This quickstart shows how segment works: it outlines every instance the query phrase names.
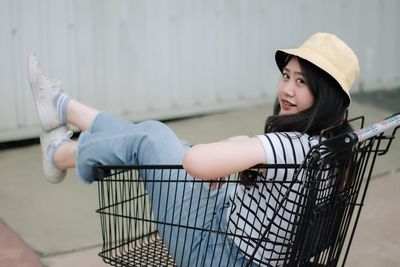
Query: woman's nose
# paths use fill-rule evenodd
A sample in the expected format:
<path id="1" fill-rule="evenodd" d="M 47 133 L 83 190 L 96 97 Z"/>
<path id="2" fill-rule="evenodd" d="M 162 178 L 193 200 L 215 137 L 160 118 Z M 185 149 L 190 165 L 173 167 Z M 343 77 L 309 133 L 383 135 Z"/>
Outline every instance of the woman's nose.
<path id="1" fill-rule="evenodd" d="M 290 82 L 287 82 L 284 86 L 283 90 L 285 94 L 290 96 L 294 96 L 295 92 L 295 86 L 293 82 L 289 81 Z"/>

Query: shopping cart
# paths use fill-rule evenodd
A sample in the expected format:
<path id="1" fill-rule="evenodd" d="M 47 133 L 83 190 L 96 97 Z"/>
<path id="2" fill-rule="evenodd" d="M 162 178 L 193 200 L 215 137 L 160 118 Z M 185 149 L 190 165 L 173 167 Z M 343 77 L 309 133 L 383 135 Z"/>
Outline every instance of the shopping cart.
<path id="1" fill-rule="evenodd" d="M 364 128 L 364 117 L 357 118 L 351 123 L 360 122 L 361 130 L 341 135 L 331 139 L 321 139 L 318 145 L 310 150 L 302 164 L 296 165 L 258 165 L 251 169 L 219 180 L 217 186 L 210 186 L 209 181 L 191 178 L 180 165 L 134 166 L 94 166 L 93 173 L 98 185 L 100 222 L 102 231 L 103 245 L 100 255 L 106 263 L 115 266 L 241 266 L 330 266 L 345 265 L 373 170 L 377 157 L 386 154 L 395 136 L 396 131 L 400 124 L 400 115 L 395 115 L 380 122 Z M 229 227 L 220 227 L 222 216 L 229 216 L 229 208 L 217 209 L 218 200 L 228 204 L 234 190 L 251 190 L 255 186 L 262 186 L 279 189 L 283 194 L 267 198 L 270 213 L 262 224 L 260 232 L 250 236 Z M 276 181 L 262 178 L 267 170 L 292 173 L 293 178 L 286 181 Z M 240 257 L 235 240 L 247 240 L 252 247 L 245 251 L 246 257 Z M 237 253 L 237 258 L 229 258 L 230 262 L 221 262 L 225 259 L 220 253 L 223 246 L 230 246 L 231 253 Z M 202 208 L 213 214 L 210 219 L 195 213 Z M 168 194 L 161 202 L 159 195 L 163 187 Z"/>

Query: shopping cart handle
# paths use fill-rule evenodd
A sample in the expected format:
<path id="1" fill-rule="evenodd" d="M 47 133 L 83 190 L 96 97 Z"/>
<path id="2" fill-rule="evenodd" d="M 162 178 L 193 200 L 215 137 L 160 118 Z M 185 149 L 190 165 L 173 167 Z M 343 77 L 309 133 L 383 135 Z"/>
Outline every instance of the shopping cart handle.
<path id="1" fill-rule="evenodd" d="M 366 140 L 369 138 L 379 135 L 387 130 L 395 128 L 400 126 L 400 114 L 396 114 L 386 119 L 361 129 L 354 132 L 345 133 L 329 139 L 322 141 L 314 153 L 314 159 L 318 153 L 320 157 L 326 156 L 333 153 L 338 153 L 346 150 L 350 148 L 355 144 Z"/>
<path id="2" fill-rule="evenodd" d="M 367 127 L 361 129 L 354 132 L 357 136 L 359 142 L 363 141 L 369 138 L 377 135 L 387 130 L 400 126 L 400 114 L 397 114 L 379 122 L 373 124 Z"/>

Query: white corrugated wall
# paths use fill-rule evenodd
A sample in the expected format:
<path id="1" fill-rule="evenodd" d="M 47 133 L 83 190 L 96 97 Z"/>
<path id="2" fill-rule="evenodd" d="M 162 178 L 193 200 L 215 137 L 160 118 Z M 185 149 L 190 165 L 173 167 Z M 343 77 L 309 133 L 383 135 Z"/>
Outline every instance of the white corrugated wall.
<path id="1" fill-rule="evenodd" d="M 165 119 L 273 101 L 278 77 L 273 55 L 276 48 L 297 46 L 311 34 L 317 31 L 332 32 L 343 38 L 358 54 L 362 71 L 360 80 L 355 89 L 373 90 L 383 88 L 389 89 L 400 85 L 400 0 L 304 0 L 300 1 L 246 0 L 0 0 L 0 142 L 38 136 L 39 130 L 38 122 L 27 80 L 26 59 L 30 51 L 36 52 L 50 75 L 61 79 L 64 89 L 77 99 L 134 121 L 151 118 Z"/>

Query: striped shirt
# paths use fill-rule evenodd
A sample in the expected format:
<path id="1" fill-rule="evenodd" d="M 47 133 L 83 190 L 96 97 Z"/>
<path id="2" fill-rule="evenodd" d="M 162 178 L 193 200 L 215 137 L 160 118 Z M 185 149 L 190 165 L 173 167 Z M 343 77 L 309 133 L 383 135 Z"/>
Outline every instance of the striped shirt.
<path id="1" fill-rule="evenodd" d="M 228 213 L 228 231 L 233 234 L 233 239 L 235 243 L 246 257 L 249 258 L 254 254 L 254 261 L 264 266 L 279 266 L 283 264 L 283 259 L 286 255 L 287 247 L 292 240 L 290 236 L 294 215 L 298 201 L 299 196 L 300 184 L 296 183 L 290 188 L 289 187 L 294 175 L 294 169 L 281 168 L 277 169 L 269 169 L 264 177 L 259 176 L 259 178 L 273 181 L 278 181 L 280 183 L 262 183 L 258 182 L 255 186 L 247 186 L 240 184 L 230 196 L 230 200 L 231 204 Z M 264 147 L 268 164 L 301 164 L 310 148 L 318 143 L 318 136 L 312 137 L 306 134 L 301 134 L 297 132 L 281 132 L 279 133 L 270 133 L 258 136 Z M 257 248 L 255 239 L 260 238 L 271 221 L 272 221 L 270 230 L 264 242 Z M 289 194 L 283 206 L 279 209 L 277 207 L 289 188 Z M 273 217 L 277 210 L 277 216 Z"/>

